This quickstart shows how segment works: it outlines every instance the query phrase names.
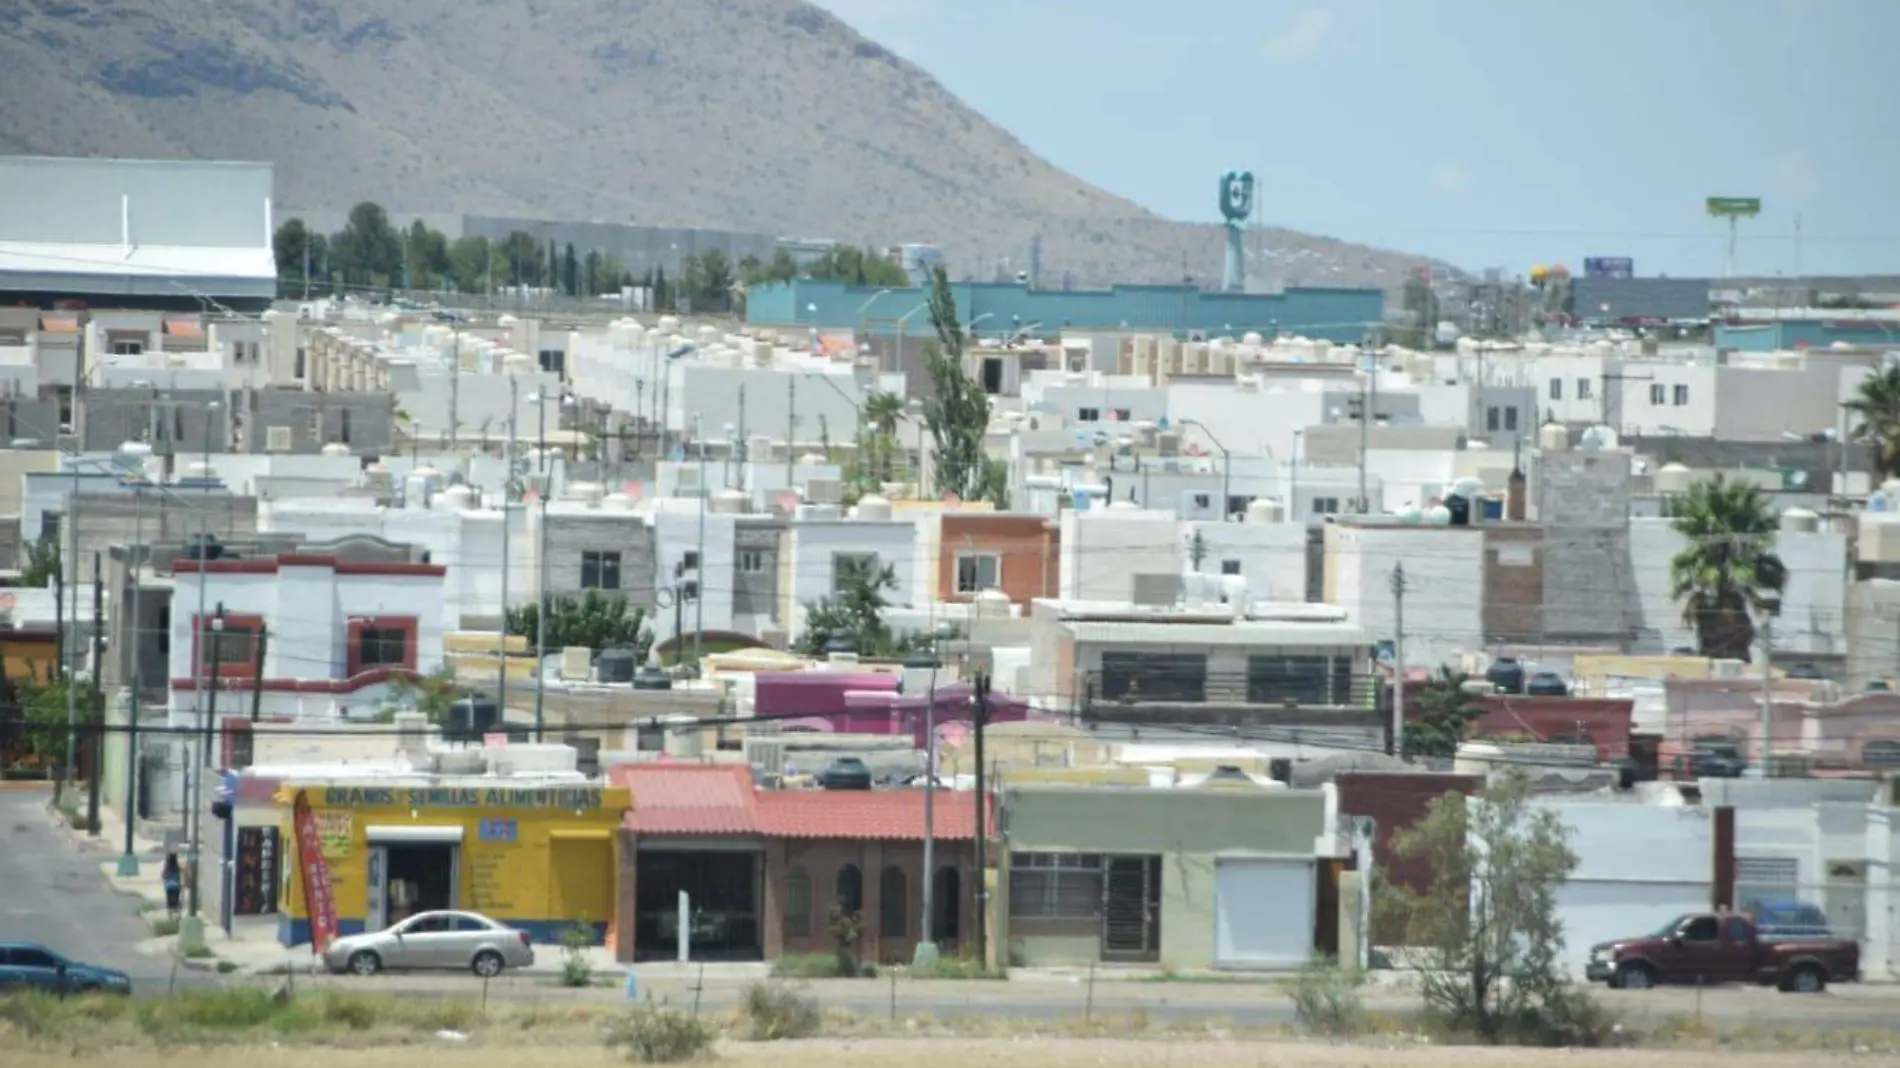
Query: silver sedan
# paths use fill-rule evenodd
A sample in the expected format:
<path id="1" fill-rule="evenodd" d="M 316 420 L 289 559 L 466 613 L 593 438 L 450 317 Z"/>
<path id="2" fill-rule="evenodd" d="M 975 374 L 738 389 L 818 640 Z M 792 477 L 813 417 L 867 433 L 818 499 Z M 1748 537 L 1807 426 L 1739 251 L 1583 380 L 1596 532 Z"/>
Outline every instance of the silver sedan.
<path id="1" fill-rule="evenodd" d="M 468 969 L 485 978 L 497 975 L 506 968 L 521 968 L 533 965 L 534 955 L 528 934 L 474 913 L 454 911 L 433 911 L 416 914 L 382 931 L 342 937 L 332 942 L 323 957 L 329 971 L 367 976 L 386 969 Z"/>

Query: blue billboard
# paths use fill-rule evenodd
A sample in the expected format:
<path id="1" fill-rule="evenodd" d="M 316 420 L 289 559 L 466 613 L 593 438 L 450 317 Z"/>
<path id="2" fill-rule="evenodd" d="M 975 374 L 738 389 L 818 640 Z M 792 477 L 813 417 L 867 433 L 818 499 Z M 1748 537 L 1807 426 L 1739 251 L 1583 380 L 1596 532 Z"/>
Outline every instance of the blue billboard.
<path id="1" fill-rule="evenodd" d="M 1586 278 L 1609 279 L 1629 279 L 1633 277 L 1633 260 L 1628 257 L 1585 257 L 1584 262 L 1584 274 Z"/>

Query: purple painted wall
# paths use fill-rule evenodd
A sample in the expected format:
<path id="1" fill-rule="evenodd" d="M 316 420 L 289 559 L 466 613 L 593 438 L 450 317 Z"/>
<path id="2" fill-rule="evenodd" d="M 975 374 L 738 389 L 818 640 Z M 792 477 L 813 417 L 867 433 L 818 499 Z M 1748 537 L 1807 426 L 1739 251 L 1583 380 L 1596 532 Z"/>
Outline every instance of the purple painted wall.
<path id="1" fill-rule="evenodd" d="M 898 694 L 899 676 L 889 675 L 808 672 L 804 673 L 760 673 L 756 678 L 755 706 L 757 715 L 797 717 L 827 723 L 835 733 L 909 734 L 919 748 L 925 747 L 926 696 Z M 939 725 L 973 722 L 970 684 L 959 682 L 937 686 L 935 697 L 935 722 Z M 1009 694 L 990 694 L 990 723 L 1021 722 L 1030 716 L 1027 703 Z"/>

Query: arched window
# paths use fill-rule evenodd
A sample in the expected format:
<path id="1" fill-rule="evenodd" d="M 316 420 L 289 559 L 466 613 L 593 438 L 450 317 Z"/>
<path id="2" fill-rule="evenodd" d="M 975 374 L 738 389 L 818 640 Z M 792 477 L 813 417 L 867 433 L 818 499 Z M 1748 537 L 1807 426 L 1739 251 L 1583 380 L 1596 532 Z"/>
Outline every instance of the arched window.
<path id="1" fill-rule="evenodd" d="M 785 878 L 785 893 L 783 909 L 783 932 L 786 937 L 808 937 L 812 932 L 812 881 L 808 872 L 801 867 L 794 867 L 787 871 Z"/>
<path id="2" fill-rule="evenodd" d="M 861 870 L 854 864 L 845 864 L 839 869 L 836 884 L 836 902 L 843 910 L 853 913 L 860 913 L 862 909 L 863 880 Z"/>
<path id="3" fill-rule="evenodd" d="M 1900 766 L 1900 740 L 1892 739 L 1875 739 L 1864 743 L 1862 750 L 1862 763 L 1870 767 L 1893 767 Z"/>
<path id="4" fill-rule="evenodd" d="M 887 938 L 902 938 L 907 936 L 909 900 L 906 875 L 902 869 L 894 864 L 883 869 L 880 880 L 880 936 Z"/>

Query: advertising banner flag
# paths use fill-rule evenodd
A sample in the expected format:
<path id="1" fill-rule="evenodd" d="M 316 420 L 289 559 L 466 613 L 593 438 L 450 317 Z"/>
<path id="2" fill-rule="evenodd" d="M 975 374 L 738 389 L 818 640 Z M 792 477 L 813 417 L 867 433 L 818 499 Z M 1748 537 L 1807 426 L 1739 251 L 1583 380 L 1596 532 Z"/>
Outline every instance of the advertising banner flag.
<path id="1" fill-rule="evenodd" d="M 310 925 L 313 953 L 320 956 L 337 935 L 338 923 L 333 890 L 324 853 L 322 835 L 306 793 L 299 790 L 294 801 L 293 818 L 306 912 Z"/>

